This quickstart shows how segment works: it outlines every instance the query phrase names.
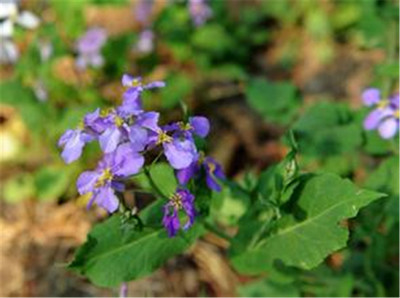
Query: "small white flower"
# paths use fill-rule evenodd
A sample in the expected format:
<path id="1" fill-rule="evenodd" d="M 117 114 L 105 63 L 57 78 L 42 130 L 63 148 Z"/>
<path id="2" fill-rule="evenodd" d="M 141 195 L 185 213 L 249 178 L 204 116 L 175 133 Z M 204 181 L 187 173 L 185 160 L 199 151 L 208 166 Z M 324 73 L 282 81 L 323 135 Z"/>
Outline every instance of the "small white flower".
<path id="1" fill-rule="evenodd" d="M 18 11 L 17 0 L 1 0 L 0 5 L 0 63 L 14 63 L 18 59 L 19 55 L 18 50 L 12 40 L 14 29 L 15 24 L 28 29 L 34 29 L 39 25 L 40 21 L 38 17 L 32 13 L 28 11 L 23 11 L 19 13 Z"/>

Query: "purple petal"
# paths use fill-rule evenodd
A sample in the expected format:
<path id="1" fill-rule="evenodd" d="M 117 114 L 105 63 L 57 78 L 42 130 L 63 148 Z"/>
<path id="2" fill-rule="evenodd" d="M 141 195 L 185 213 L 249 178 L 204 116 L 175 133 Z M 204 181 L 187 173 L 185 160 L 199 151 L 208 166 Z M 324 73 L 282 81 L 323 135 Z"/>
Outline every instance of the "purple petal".
<path id="1" fill-rule="evenodd" d="M 155 81 L 153 82 L 152 82 L 148 84 L 147 84 L 142 88 L 148 90 L 146 89 L 162 88 L 166 86 L 166 83 L 162 81 Z"/>
<path id="2" fill-rule="evenodd" d="M 387 139 L 393 138 L 396 134 L 398 130 L 399 126 L 399 120 L 394 118 L 393 116 L 382 121 L 378 128 L 379 134 L 380 134 L 382 138 Z"/>
<path id="3" fill-rule="evenodd" d="M 147 130 L 137 125 L 130 126 L 129 139 L 131 142 L 131 148 L 136 152 L 144 150 L 145 146 L 147 145 L 148 139 L 148 135 Z"/>
<path id="4" fill-rule="evenodd" d="M 126 143 L 119 146 L 118 147 L 115 153 L 115 163 L 117 164 L 117 168 L 113 174 L 123 177 L 133 175 L 139 172 L 142 167 L 144 163 L 144 157 L 138 153 L 133 150 L 130 143 Z"/>
<path id="5" fill-rule="evenodd" d="M 132 89 L 127 90 L 123 95 L 123 101 L 122 105 L 117 108 L 118 114 L 119 114 L 124 117 L 127 117 L 131 115 L 138 115 L 143 111 L 142 102 L 140 98 L 140 92 L 132 88 Z"/>
<path id="6" fill-rule="evenodd" d="M 66 142 L 62 153 L 61 155 L 64 161 L 68 164 L 76 160 L 81 156 L 83 148 L 85 144 L 85 142 L 81 139 L 81 135 L 79 130 L 75 130 L 74 132 Z"/>
<path id="7" fill-rule="evenodd" d="M 210 189 L 219 192 L 221 191 L 221 187 L 217 182 L 215 179 L 210 173 L 206 172 L 206 183 L 209 188 Z"/>
<path id="8" fill-rule="evenodd" d="M 91 65 L 96 68 L 99 67 L 101 67 L 104 63 L 104 59 L 101 54 L 97 53 L 92 55 L 91 55 L 88 57 Z"/>
<path id="9" fill-rule="evenodd" d="M 174 139 L 172 142 L 163 144 L 165 156 L 173 168 L 178 170 L 186 168 L 193 162 L 197 155 L 195 146 L 192 142 L 188 140 L 184 140 Z"/>
<path id="10" fill-rule="evenodd" d="M 194 201 L 195 197 L 187 190 L 178 190 L 177 192 L 182 198 L 182 205 L 185 212 L 188 218 L 188 220 L 182 229 L 186 230 L 192 226 L 194 222 L 196 214 L 194 203 Z"/>
<path id="11" fill-rule="evenodd" d="M 113 189 L 109 186 L 105 186 L 97 190 L 95 194 L 94 195 L 94 199 L 97 205 L 98 205 L 106 210 L 110 213 L 111 213 L 115 212 L 118 208 L 119 203 L 118 199 L 115 194 Z"/>
<path id="12" fill-rule="evenodd" d="M 207 136 L 209 132 L 210 128 L 210 124 L 208 119 L 205 117 L 200 116 L 196 116 L 194 117 L 190 117 L 189 120 L 190 125 L 193 127 L 194 131 L 194 133 L 203 138 Z"/>
<path id="13" fill-rule="evenodd" d="M 174 237 L 177 233 L 179 229 L 180 225 L 178 214 L 177 210 L 173 207 L 172 214 L 170 214 L 171 210 L 170 211 L 171 207 L 169 203 L 168 203 L 163 207 L 164 215 L 162 221 L 162 222 L 164 226 L 167 231 L 169 237 Z"/>
<path id="14" fill-rule="evenodd" d="M 380 90 L 375 88 L 367 88 L 362 94 L 362 99 L 365 105 L 367 106 L 371 106 L 377 104 L 380 100 Z"/>
<path id="15" fill-rule="evenodd" d="M 379 109 L 379 108 L 370 112 L 364 121 L 364 129 L 368 130 L 372 130 L 377 128 L 378 125 L 384 116 L 383 109 Z"/>
<path id="16" fill-rule="evenodd" d="M 97 180 L 99 177 L 99 173 L 95 171 L 86 171 L 81 174 L 78 178 L 77 183 L 77 188 L 80 195 L 82 195 L 86 193 L 91 192 L 95 189 L 95 185 Z"/>
<path id="17" fill-rule="evenodd" d="M 158 125 L 159 117 L 159 113 L 155 112 L 147 112 L 139 115 L 136 121 L 136 124 L 149 129 L 156 132 L 160 130 L 159 126 Z"/>
<path id="18" fill-rule="evenodd" d="M 134 79 L 134 77 L 128 74 L 124 74 L 122 77 L 122 85 L 125 87 L 131 87 L 133 79 Z"/>
<path id="19" fill-rule="evenodd" d="M 118 127 L 107 128 L 100 136 L 99 139 L 100 146 L 103 152 L 105 153 L 109 153 L 114 151 L 117 147 L 120 141 L 122 135 Z"/>
<path id="20" fill-rule="evenodd" d="M 67 143 L 72 137 L 73 136 L 75 131 L 70 129 L 68 129 L 60 138 L 58 142 L 58 146 L 61 147 Z"/>
<path id="21" fill-rule="evenodd" d="M 198 172 L 199 168 L 197 160 L 193 162 L 192 162 L 189 167 L 179 170 L 177 170 L 176 175 L 177 178 L 180 184 L 183 185 L 187 184 L 192 177 Z"/>

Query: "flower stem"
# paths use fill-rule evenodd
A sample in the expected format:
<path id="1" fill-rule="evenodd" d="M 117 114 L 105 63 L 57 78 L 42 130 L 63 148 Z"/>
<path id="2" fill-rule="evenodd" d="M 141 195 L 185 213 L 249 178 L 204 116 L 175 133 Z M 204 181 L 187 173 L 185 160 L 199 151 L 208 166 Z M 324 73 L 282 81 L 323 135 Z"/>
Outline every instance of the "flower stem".
<path id="1" fill-rule="evenodd" d="M 224 240 L 231 241 L 232 239 L 232 237 L 219 229 L 214 225 L 206 221 L 204 221 L 204 227 L 211 232 L 215 234 L 221 238 L 226 239 Z"/>
<path id="2" fill-rule="evenodd" d="M 147 167 L 144 167 L 144 172 L 152 188 L 157 194 L 158 195 L 166 199 L 169 199 L 168 196 L 163 193 L 157 185 L 153 179 L 150 172 Z"/>

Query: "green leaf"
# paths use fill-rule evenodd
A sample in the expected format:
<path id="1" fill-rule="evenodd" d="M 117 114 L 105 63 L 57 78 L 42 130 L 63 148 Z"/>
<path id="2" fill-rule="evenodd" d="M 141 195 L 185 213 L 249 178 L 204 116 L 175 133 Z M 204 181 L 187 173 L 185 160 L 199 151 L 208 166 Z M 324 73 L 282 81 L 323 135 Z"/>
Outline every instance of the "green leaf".
<path id="1" fill-rule="evenodd" d="M 238 234 L 232 242 L 230 253 L 234 267 L 241 272 L 249 274 L 255 274 L 274 269 L 273 263 L 278 260 L 289 266 L 293 266 L 305 269 L 311 269 L 320 263 L 331 253 L 345 246 L 348 238 L 348 229 L 339 225 L 342 220 L 355 216 L 362 207 L 383 196 L 382 194 L 357 188 L 348 180 L 344 180 L 335 175 L 328 174 L 313 176 L 301 176 L 302 180 L 287 204 L 297 213 L 284 215 L 268 228 L 260 241 L 255 242 L 251 237 L 245 235 L 256 235 L 269 222 L 261 217 L 247 223 L 243 222 Z M 251 231 L 250 225 L 258 228 Z"/>
<path id="2" fill-rule="evenodd" d="M 375 190 L 384 192 L 398 197 L 399 193 L 399 156 L 394 156 L 385 160 L 379 165 L 378 169 L 373 172 L 368 178 L 364 185 L 367 188 Z"/>
<path id="3" fill-rule="evenodd" d="M 225 29 L 225 28 L 218 24 L 206 24 L 196 30 L 192 36 L 192 42 L 194 46 L 201 50 L 205 50 L 214 54 L 221 54 L 231 49 L 233 42 L 229 34 Z"/>
<path id="4" fill-rule="evenodd" d="M 4 200 L 10 203 L 16 203 L 23 200 L 35 197 L 35 188 L 33 178 L 31 174 L 25 173 L 27 174 L 22 174 L 8 180 L 4 184 L 2 192 Z"/>
<path id="5" fill-rule="evenodd" d="M 90 281 L 99 286 L 110 287 L 118 286 L 123 282 L 140 278 L 151 273 L 162 265 L 170 258 L 186 250 L 203 231 L 202 226 L 198 224 L 193 226 L 186 232 L 182 232 L 174 238 L 169 238 L 163 228 L 144 228 L 141 232 L 133 229 L 126 231 L 121 228 L 121 217 L 116 214 L 102 223 L 95 226 L 89 234 L 87 240 L 78 250 L 73 261 L 70 263 L 69 267 L 90 279 Z"/>
<path id="6" fill-rule="evenodd" d="M 293 129 L 299 144 L 300 152 L 306 155 L 313 155 L 322 157 L 342 154 L 352 152 L 362 144 L 362 132 L 361 125 L 353 120 L 354 116 L 346 106 L 338 104 L 323 102 L 310 107 L 298 121 L 294 124 Z"/>
<path id="7" fill-rule="evenodd" d="M 162 99 L 161 104 L 163 108 L 171 108 L 177 105 L 180 100 L 184 100 L 190 93 L 192 91 L 193 85 L 192 81 L 188 77 L 188 76 L 177 74 L 168 78 L 168 83 L 166 87 L 160 90 L 160 96 Z"/>
<path id="8" fill-rule="evenodd" d="M 296 93 L 296 87 L 289 82 L 272 82 L 259 78 L 258 79 L 254 79 L 249 82 L 245 91 L 247 100 L 250 106 L 257 111 L 268 121 L 275 122 L 279 124 L 287 124 L 292 120 L 299 102 Z"/>
<path id="9" fill-rule="evenodd" d="M 37 192 L 37 198 L 40 200 L 51 200 L 56 199 L 65 192 L 69 185 L 70 181 L 70 175 L 69 171 L 63 168 L 59 167 L 50 166 L 41 168 L 35 175 L 35 184 Z"/>
<path id="10" fill-rule="evenodd" d="M 241 297 L 300 297 L 300 291 L 292 284 L 281 284 L 270 281 L 266 279 L 263 279 L 240 286 L 239 285 L 238 291 Z"/>
<path id="11" fill-rule="evenodd" d="M 177 182 L 174 173 L 173 169 L 166 163 L 161 162 L 154 165 L 150 167 L 150 172 L 152 177 L 154 181 L 163 193 L 168 196 L 175 192 L 177 186 Z M 151 186 L 145 174 L 140 174 L 134 178 L 137 183 L 144 189 L 151 189 Z"/>

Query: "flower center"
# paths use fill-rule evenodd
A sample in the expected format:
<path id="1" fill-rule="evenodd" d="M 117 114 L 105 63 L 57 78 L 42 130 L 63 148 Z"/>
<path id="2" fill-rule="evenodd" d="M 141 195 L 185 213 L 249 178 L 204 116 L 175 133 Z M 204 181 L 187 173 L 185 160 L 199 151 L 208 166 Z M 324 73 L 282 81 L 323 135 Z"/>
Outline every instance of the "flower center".
<path id="1" fill-rule="evenodd" d="M 114 121 L 116 126 L 119 127 L 120 127 L 124 124 L 124 120 L 120 117 L 119 116 L 115 116 L 115 117 Z"/>
<path id="2" fill-rule="evenodd" d="M 139 79 L 135 78 L 131 81 L 132 88 L 133 87 L 137 87 L 141 86 L 141 81 Z"/>
<path id="3" fill-rule="evenodd" d="M 165 132 L 161 130 L 158 135 L 157 145 L 158 144 L 168 143 L 172 141 L 172 137 L 170 136 Z"/>
<path id="4" fill-rule="evenodd" d="M 389 104 L 390 103 L 389 100 L 382 100 L 377 103 L 377 107 L 381 109 L 386 108 Z"/>
<path id="5" fill-rule="evenodd" d="M 100 117 L 104 118 L 108 116 L 112 111 L 113 113 L 113 108 L 109 107 L 110 108 L 105 108 L 101 109 L 100 113 Z"/>
<path id="6" fill-rule="evenodd" d="M 182 201 L 182 196 L 176 193 L 171 196 L 170 200 L 172 204 L 175 209 L 182 209 L 183 206 Z"/>
<path id="7" fill-rule="evenodd" d="M 209 170 L 209 171 L 211 174 L 215 172 L 216 168 L 215 164 L 211 162 L 207 162 L 207 163 Z"/>
<path id="8" fill-rule="evenodd" d="M 191 123 L 187 123 L 179 122 L 179 126 L 181 130 L 186 131 L 192 130 L 194 128 L 189 124 Z"/>
<path id="9" fill-rule="evenodd" d="M 101 175 L 98 179 L 95 185 L 95 187 L 100 187 L 105 185 L 105 183 L 111 181 L 113 177 L 112 173 L 110 168 L 105 168 L 107 169 L 104 169 Z"/>
<path id="10" fill-rule="evenodd" d="M 394 116 L 396 119 L 400 119 L 400 109 L 397 109 L 396 111 L 395 109 Z"/>

